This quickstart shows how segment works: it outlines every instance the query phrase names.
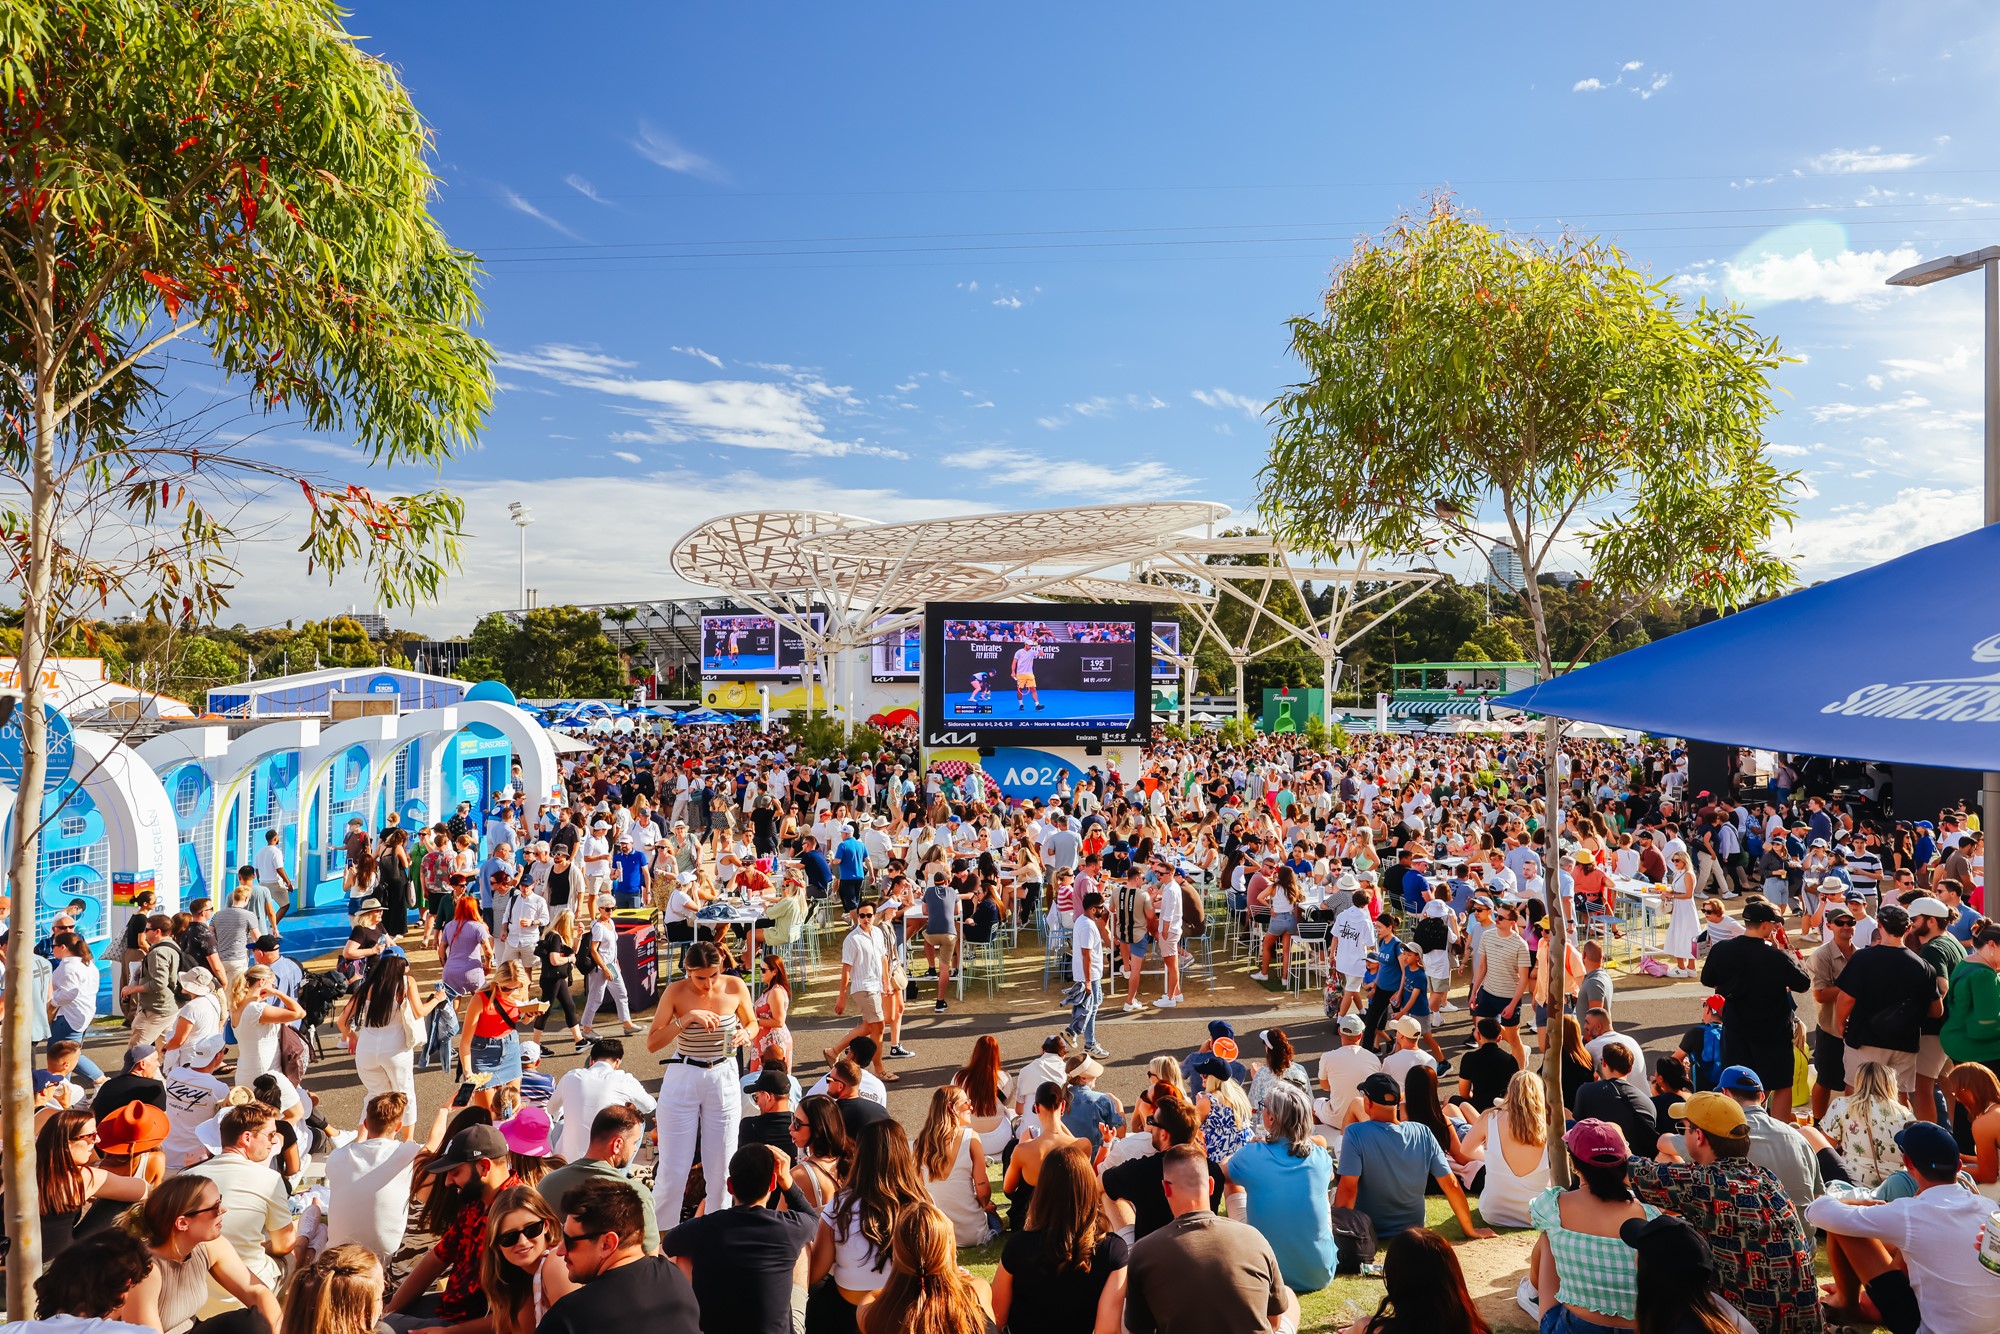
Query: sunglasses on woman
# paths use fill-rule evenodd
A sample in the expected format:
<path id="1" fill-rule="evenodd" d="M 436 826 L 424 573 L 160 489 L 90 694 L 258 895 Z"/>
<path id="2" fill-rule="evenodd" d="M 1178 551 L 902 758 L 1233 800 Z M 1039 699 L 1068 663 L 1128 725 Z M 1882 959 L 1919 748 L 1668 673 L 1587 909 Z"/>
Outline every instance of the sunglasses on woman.
<path id="1" fill-rule="evenodd" d="M 546 1220 L 537 1219 L 520 1227 L 503 1231 L 498 1234 L 496 1240 L 502 1248 L 512 1247 L 524 1239 L 531 1240 L 539 1239 L 546 1231 Z"/>

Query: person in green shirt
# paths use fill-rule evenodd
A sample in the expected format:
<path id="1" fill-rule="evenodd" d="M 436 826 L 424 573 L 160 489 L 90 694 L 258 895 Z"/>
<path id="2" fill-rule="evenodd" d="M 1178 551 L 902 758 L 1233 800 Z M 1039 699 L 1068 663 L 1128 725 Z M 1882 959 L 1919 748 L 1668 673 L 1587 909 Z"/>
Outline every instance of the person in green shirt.
<path id="1" fill-rule="evenodd" d="M 1951 974 L 1940 1041 L 1946 1054 L 1958 1062 L 1979 1062 L 2000 1073 L 2000 927 L 1985 923 L 1975 929 L 1968 957 Z"/>
<path id="2" fill-rule="evenodd" d="M 1946 929 L 1957 915 L 1935 896 L 1923 895 L 1906 904 L 1913 923 L 1905 944 L 1917 951 L 1945 987 L 1948 1006 L 1949 980 L 1966 958 L 1966 948 Z M 1917 1060 L 1914 1104 L 1923 1120 L 1933 1120 L 1936 1113 L 1926 1114 L 1923 1109 L 1935 1109 L 1937 1085 L 1948 1063 L 1941 1039 L 1943 1016 L 1924 1020 L 1920 1026 L 1920 1047 Z"/>

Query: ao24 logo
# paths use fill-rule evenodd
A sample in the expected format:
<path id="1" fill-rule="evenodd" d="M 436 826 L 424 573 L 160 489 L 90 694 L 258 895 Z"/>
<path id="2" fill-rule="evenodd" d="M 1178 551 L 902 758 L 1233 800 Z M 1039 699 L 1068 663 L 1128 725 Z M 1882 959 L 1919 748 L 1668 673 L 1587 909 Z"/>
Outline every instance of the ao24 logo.
<path id="1" fill-rule="evenodd" d="M 1063 766 L 1030 766 L 1008 768 L 1000 781 L 1004 785 L 1012 786 L 1017 785 L 1052 789 L 1069 770 Z"/>

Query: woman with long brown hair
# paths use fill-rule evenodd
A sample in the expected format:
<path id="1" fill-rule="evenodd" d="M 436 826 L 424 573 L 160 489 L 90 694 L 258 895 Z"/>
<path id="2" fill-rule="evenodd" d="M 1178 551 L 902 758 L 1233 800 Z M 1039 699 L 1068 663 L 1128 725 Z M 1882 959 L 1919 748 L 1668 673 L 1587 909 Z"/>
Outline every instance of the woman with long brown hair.
<path id="1" fill-rule="evenodd" d="M 998 1159 L 1014 1136 L 1014 1124 L 1009 1108 L 1013 1086 L 1012 1078 L 1002 1067 L 1001 1051 L 997 1037 L 989 1034 L 977 1038 L 967 1063 L 952 1075 L 951 1082 L 966 1092 L 971 1108 L 970 1127 L 980 1137 L 986 1157 Z"/>
<path id="2" fill-rule="evenodd" d="M 543 1009 L 536 1023 L 538 1035 L 544 1032 L 555 1006 L 560 1005 L 565 1023 L 576 1046 L 580 1049 L 588 1043 L 583 1037 L 572 987 L 580 934 L 574 913 L 566 907 L 557 913 L 536 947 L 536 956 L 540 962 L 539 985 Z"/>
<path id="3" fill-rule="evenodd" d="M 993 1315 L 999 1324 L 1042 1334 L 1119 1334 L 1126 1289 L 1127 1243 L 1115 1232 L 1104 1231 L 1101 1220 L 1102 1190 L 1083 1143 L 1075 1140 L 1048 1156 L 1028 1214 L 1026 1229 L 1009 1237 L 995 1272 L 992 1289 Z"/>
<path id="4" fill-rule="evenodd" d="M 55 1257 L 74 1240 L 87 1207 L 96 1199 L 132 1202 L 145 1198 L 148 1183 L 142 1178 L 113 1175 L 95 1163 L 99 1139 L 96 1118 L 87 1107 L 56 1110 L 43 1124 L 36 1137 L 35 1166 L 44 1260 Z"/>
<path id="5" fill-rule="evenodd" d="M 248 1269 L 221 1229 L 224 1206 L 219 1186 L 206 1176 L 184 1175 L 171 1178 L 149 1196 L 128 1225 L 146 1243 L 160 1275 L 158 1312 L 162 1334 L 268 1334 L 282 1323 L 279 1305 L 272 1291 Z M 202 1319 L 196 1318 L 210 1300 L 212 1282 L 244 1307 Z"/>
<path id="6" fill-rule="evenodd" d="M 552 1208 L 531 1185 L 506 1188 L 495 1197 L 489 1213 L 480 1276 L 496 1334 L 531 1334 L 549 1306 L 575 1288 L 561 1254 L 561 1224 Z"/>
<path id="7" fill-rule="evenodd" d="M 853 1161 L 845 1180 L 824 1213 L 810 1250 L 810 1280 L 814 1288 L 806 1314 L 807 1334 L 842 1334 L 855 1328 L 855 1307 L 880 1291 L 889 1277 L 892 1231 L 899 1216 L 917 1206 L 935 1213 L 903 1129 L 890 1119 L 863 1126 L 855 1137 Z M 945 1247 L 952 1246 L 952 1230 L 939 1214 Z"/>
<path id="8" fill-rule="evenodd" d="M 813 1095 L 805 1098 L 793 1112 L 789 1132 L 795 1155 L 794 1180 L 816 1211 L 830 1203 L 845 1175 L 853 1153 L 836 1100 L 826 1095 Z"/>
<path id="9" fill-rule="evenodd" d="M 934 1091 L 926 1120 L 914 1143 L 913 1153 L 932 1200 L 951 1222 L 959 1246 L 981 1245 L 1001 1230 L 994 1206 L 983 1146 L 969 1124 L 971 1107 L 968 1095 L 954 1084 Z"/>
<path id="10" fill-rule="evenodd" d="M 958 1265 L 951 1224 L 938 1209 L 924 1202 L 906 1208 L 895 1220 L 892 1232 L 889 1275 L 882 1288 L 859 1306 L 855 1321 L 862 1334 L 989 1334 L 995 1327 L 990 1288 L 986 1282 Z"/>

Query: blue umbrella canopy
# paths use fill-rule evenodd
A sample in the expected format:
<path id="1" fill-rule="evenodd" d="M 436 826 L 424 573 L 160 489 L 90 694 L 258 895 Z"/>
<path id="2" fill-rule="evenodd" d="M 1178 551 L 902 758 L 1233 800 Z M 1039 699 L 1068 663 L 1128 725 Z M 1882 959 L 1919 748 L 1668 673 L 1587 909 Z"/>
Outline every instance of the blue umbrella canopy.
<path id="1" fill-rule="evenodd" d="M 1983 770 L 2000 770 L 2000 627 L 1983 617 L 1984 593 L 2000 570 L 2000 525 L 1994 525 L 1754 607 L 1499 698 L 1495 704 L 1677 737 L 1796 753 Z"/>
<path id="2" fill-rule="evenodd" d="M 739 720 L 734 716 L 706 708 L 698 708 L 679 715 L 675 721 L 682 725 L 699 725 L 730 724 Z"/>

